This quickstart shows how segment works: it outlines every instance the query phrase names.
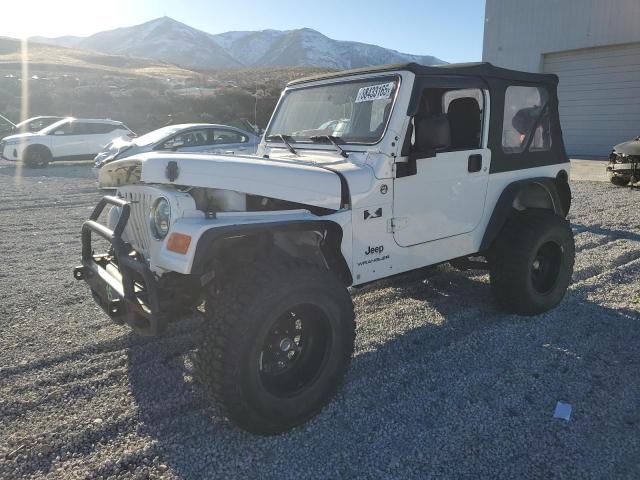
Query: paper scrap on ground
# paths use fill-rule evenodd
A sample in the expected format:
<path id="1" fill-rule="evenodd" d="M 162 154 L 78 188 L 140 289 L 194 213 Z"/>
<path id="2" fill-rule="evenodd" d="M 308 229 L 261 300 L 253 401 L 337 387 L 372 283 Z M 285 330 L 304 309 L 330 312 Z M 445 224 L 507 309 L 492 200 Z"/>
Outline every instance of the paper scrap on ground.
<path id="1" fill-rule="evenodd" d="M 564 419 L 569 422 L 572 411 L 572 405 L 558 401 L 555 410 L 554 414 L 554 418 Z"/>

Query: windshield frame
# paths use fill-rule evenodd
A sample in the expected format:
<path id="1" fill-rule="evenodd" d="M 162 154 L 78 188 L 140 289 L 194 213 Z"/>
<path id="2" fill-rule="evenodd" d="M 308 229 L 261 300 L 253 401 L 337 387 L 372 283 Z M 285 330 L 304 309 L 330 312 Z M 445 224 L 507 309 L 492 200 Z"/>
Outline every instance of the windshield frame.
<path id="1" fill-rule="evenodd" d="M 395 110 L 398 98 L 402 85 L 403 77 L 398 73 L 393 73 L 385 72 L 384 74 L 376 75 L 368 75 L 356 78 L 343 77 L 334 81 L 326 81 L 309 85 L 304 84 L 285 89 L 272 115 L 264 135 L 264 141 L 268 144 L 281 144 L 282 141 L 268 138 L 274 135 L 271 131 L 272 125 L 274 120 L 280 112 L 286 96 L 295 91 L 306 90 L 323 87 L 353 83 L 357 83 L 370 80 L 382 80 L 397 81 L 397 86 L 393 95 L 390 112 L 383 130 L 379 138 L 372 142 L 362 142 L 350 141 L 341 137 L 335 137 L 341 141 L 341 145 L 372 146 L 379 144 L 385 137 Z M 327 145 L 309 140 L 293 140 L 290 142 L 297 146 L 304 145 L 304 146 L 313 145 L 325 146 Z"/>

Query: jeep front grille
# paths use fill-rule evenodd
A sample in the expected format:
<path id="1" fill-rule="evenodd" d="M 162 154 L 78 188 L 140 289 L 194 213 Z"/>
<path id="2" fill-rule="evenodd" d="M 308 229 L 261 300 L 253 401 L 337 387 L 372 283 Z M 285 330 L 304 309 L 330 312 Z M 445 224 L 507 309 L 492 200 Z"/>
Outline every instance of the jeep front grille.
<path id="1" fill-rule="evenodd" d="M 133 248 L 143 255 L 147 260 L 149 257 L 149 250 L 151 242 L 151 237 L 149 225 L 149 213 L 154 197 L 151 193 L 136 191 L 121 192 L 122 197 L 131 203 L 131 211 L 129 221 L 124 231 L 123 239 L 131 244 Z"/>

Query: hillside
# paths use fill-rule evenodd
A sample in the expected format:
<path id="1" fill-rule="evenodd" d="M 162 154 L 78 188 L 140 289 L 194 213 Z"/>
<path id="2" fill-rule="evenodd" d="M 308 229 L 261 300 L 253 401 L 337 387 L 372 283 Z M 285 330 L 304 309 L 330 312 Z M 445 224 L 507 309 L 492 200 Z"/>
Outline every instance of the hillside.
<path id="1" fill-rule="evenodd" d="M 359 42 L 334 40 L 313 29 L 305 28 L 283 31 L 273 30 L 228 32 L 214 35 L 194 28 L 167 17 L 163 17 L 138 25 L 97 33 L 88 37 L 77 37 L 69 36 L 53 38 L 35 37 L 35 41 L 69 47 L 85 49 L 110 54 L 128 55 L 155 59 L 198 70 L 256 67 L 291 66 L 343 69 L 391 63 L 414 62 L 429 65 L 446 63 L 436 57 L 425 55 L 414 55 Z"/>
<path id="2" fill-rule="evenodd" d="M 68 74 L 80 73 L 85 74 L 106 74 L 120 76 L 161 77 L 170 77 L 181 78 L 193 76 L 195 72 L 166 63 L 152 60 L 125 56 L 104 54 L 90 51 L 36 43 L 29 42 L 28 49 L 28 60 L 31 71 L 50 72 L 62 72 Z M 9 71 L 20 70 L 22 62 L 21 41 L 5 37 L 0 37 L 0 71 Z"/>
<path id="3" fill-rule="evenodd" d="M 284 87 L 292 79 L 328 71 L 324 69 L 297 67 L 283 67 L 240 69 L 225 69 L 214 71 L 198 72 L 155 61 L 116 55 L 108 55 L 71 48 L 30 43 L 28 57 L 29 65 L 29 116 L 46 115 L 110 118 L 122 120 L 137 132 L 142 133 L 171 123 L 210 122 L 235 124 L 241 126 L 240 119 L 246 118 L 264 128 Z M 20 44 L 18 40 L 0 37 L 0 114 L 17 122 L 21 117 L 23 80 Z"/>

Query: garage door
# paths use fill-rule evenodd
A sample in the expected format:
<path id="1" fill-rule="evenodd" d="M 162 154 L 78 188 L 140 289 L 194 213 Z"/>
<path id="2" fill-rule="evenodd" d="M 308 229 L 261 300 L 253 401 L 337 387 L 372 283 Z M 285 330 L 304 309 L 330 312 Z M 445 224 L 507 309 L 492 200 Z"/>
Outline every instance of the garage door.
<path id="1" fill-rule="evenodd" d="M 557 74 L 560 80 L 558 92 L 561 122 L 567 151 L 572 157 L 587 156 L 608 156 L 613 145 L 640 135 L 640 43 L 571 51 L 543 55 L 543 71 Z"/>

